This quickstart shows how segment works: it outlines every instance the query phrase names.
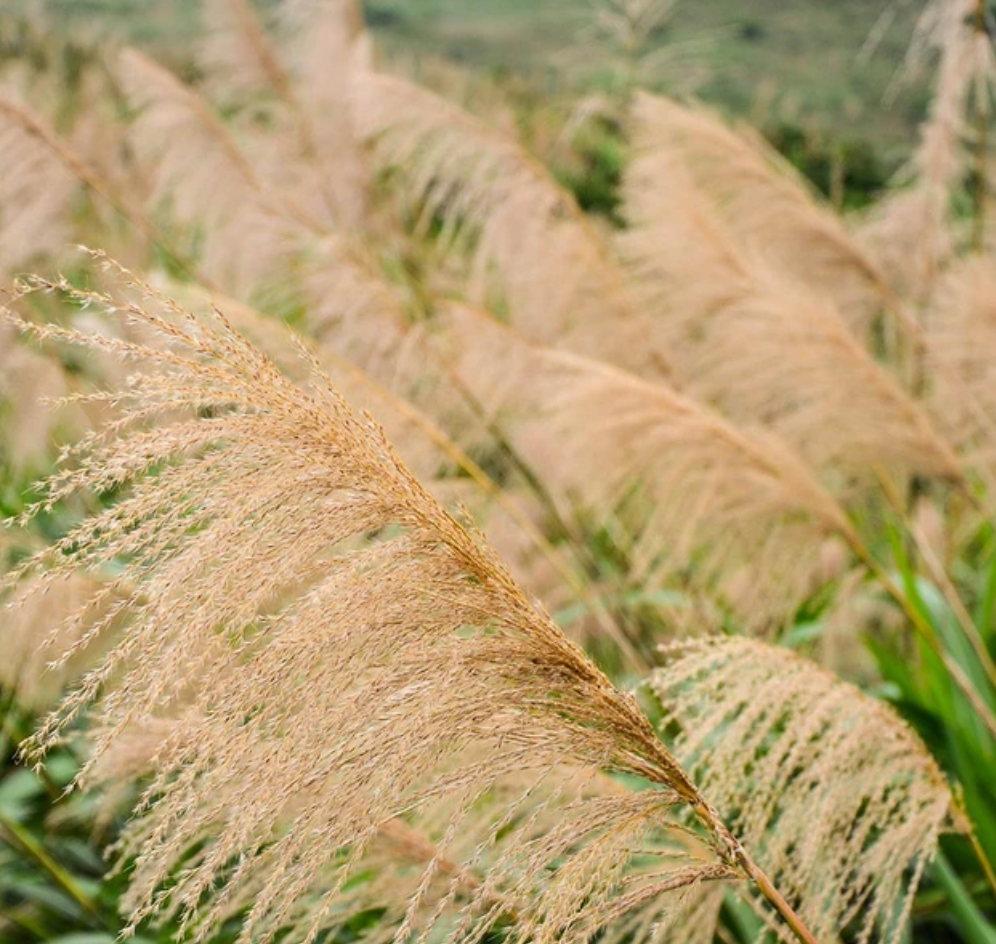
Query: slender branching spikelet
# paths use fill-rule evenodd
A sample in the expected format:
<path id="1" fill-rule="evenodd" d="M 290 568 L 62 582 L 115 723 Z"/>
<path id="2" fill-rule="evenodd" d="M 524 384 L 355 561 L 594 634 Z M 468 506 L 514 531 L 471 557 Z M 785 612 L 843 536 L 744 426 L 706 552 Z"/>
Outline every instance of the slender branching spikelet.
<path id="1" fill-rule="evenodd" d="M 474 804 L 455 821 L 452 794 L 428 798 L 422 807 L 378 824 L 356 856 L 351 880 L 343 885 L 341 860 L 321 866 L 314 890 L 259 918 L 254 930 L 258 937 L 279 930 L 292 938 L 305 937 L 318 920 L 328 932 L 348 929 L 354 916 L 372 909 L 382 913 L 363 940 L 407 940 L 412 932 L 446 934 L 449 940 L 478 940 L 495 917 L 518 925 L 517 939 L 545 938 L 544 924 L 562 925 L 565 917 L 576 926 L 566 933 L 579 939 L 636 908 L 646 925 L 631 940 L 660 940 L 686 897 L 696 896 L 728 875 L 722 865 L 716 866 L 698 838 L 680 832 L 662 833 L 642 844 L 635 821 L 608 824 L 623 810 L 634 805 L 633 796 L 613 780 L 587 771 L 552 768 L 537 776 L 531 769 L 502 777 L 474 796 Z M 587 897 L 580 913 L 570 916 L 579 903 L 569 897 L 548 899 L 546 913 L 535 916 L 516 907 L 527 897 L 532 873 L 565 853 L 580 854 L 566 847 L 587 828 L 595 835 L 588 857 L 614 856 L 614 845 L 630 843 L 624 892 L 609 902 Z M 91 778 L 113 792 L 125 777 L 154 773 L 179 752 L 176 721 L 127 730 L 96 764 Z M 206 920 L 213 924 L 249 909 L 267 892 L 268 872 L 244 876 L 238 887 L 228 887 Z M 124 849 L 136 852 L 159 825 L 155 808 L 125 836 Z M 290 816 L 321 800 L 314 789 L 300 788 L 290 805 Z M 238 784 L 218 782 L 217 810 L 240 798 Z M 252 747 L 256 763 L 272 763 L 273 749 L 256 741 Z M 210 841 L 214 825 L 204 823 L 204 839 Z M 683 865 L 660 868 L 668 858 Z M 137 884 L 132 887 L 132 901 L 141 890 Z M 333 900 L 326 892 L 330 887 L 338 889 Z M 167 907 L 173 911 L 182 903 L 175 900 Z M 606 827 L 604 840 L 598 836 L 600 826 Z"/>
<path id="2" fill-rule="evenodd" d="M 106 590 L 134 589 L 89 630 L 98 635 L 112 619 L 128 621 L 121 641 L 31 739 L 30 750 L 43 751 L 83 707 L 97 701 L 96 759 L 137 721 L 171 718 L 176 726 L 159 752 L 143 812 L 127 832 L 137 853 L 130 904 L 133 920 L 179 911 L 200 939 L 237 903 L 251 897 L 242 938 L 268 940 L 281 928 L 302 919 L 306 940 L 314 939 L 383 824 L 445 802 L 450 812 L 439 849 L 447 856 L 464 820 L 513 778 L 523 801 L 553 777 L 557 827 L 534 836 L 532 815 L 517 821 L 518 800 L 497 804 L 486 835 L 518 831 L 452 927 L 452 939 L 478 941 L 496 921 L 514 915 L 518 941 L 587 940 L 604 918 L 698 882 L 759 873 L 673 759 L 631 697 L 618 691 L 517 586 L 487 546 L 437 504 L 402 465 L 373 421 L 355 414 L 316 369 L 308 391 L 297 386 L 217 316 L 201 321 L 142 283 L 132 287 L 142 298 L 113 298 L 38 279 L 25 291 L 60 291 L 82 303 L 117 310 L 159 332 L 167 344 L 153 348 L 47 325 L 23 326 L 49 342 L 88 344 L 142 362 L 144 370 L 115 396 L 123 418 L 71 449 L 67 466 L 50 478 L 41 509 L 77 492 L 127 488 L 122 498 L 18 569 L 14 576 L 35 573 L 41 589 L 75 571 L 116 566 Z M 428 931 L 448 914 L 455 892 L 424 908 L 441 863 L 433 856 L 407 911 L 404 927 Z M 604 770 L 628 773 L 648 785 L 644 791 L 589 797 L 583 788 Z M 671 825 L 677 807 L 690 808 L 706 828 L 688 853 L 689 833 Z M 635 854 L 657 864 L 634 885 L 622 874 Z M 308 897 L 316 898 L 303 920 L 296 909 Z"/>
<path id="3" fill-rule="evenodd" d="M 951 227 L 951 201 L 966 172 L 966 112 L 972 93 L 989 97 L 996 73 L 996 64 L 989 40 L 974 27 L 975 0 L 934 0 L 925 7 L 918 28 L 918 38 L 910 51 L 919 59 L 928 48 L 938 49 L 940 59 L 928 116 L 922 127 L 920 143 L 903 174 L 910 186 L 896 190 L 877 204 L 859 234 L 899 290 L 923 304 L 928 301 L 938 277 L 956 249 L 957 238 Z"/>
<path id="4" fill-rule="evenodd" d="M 627 207 L 633 227 L 622 242 L 649 303 L 665 310 L 677 375 L 692 393 L 718 405 L 735 420 L 769 425 L 813 465 L 847 484 L 866 477 L 876 465 L 900 471 L 958 477 L 958 459 L 919 406 L 863 348 L 830 298 L 810 291 L 805 285 L 772 266 L 758 251 L 739 245 L 721 219 L 703 199 L 687 170 L 651 139 L 643 142 L 627 175 Z"/>
<path id="5" fill-rule="evenodd" d="M 952 268 L 941 280 L 927 316 L 928 347 L 934 367 L 934 405 L 951 437 L 966 454 L 966 460 L 971 466 L 996 471 L 996 368 L 991 354 L 996 344 L 996 275 L 991 257 L 981 256 L 965 260 Z"/>
<path id="6" fill-rule="evenodd" d="M 331 374 L 335 374 L 337 388 L 350 404 L 372 415 L 408 467 L 440 497 L 446 485 L 438 476 L 443 468 L 452 465 L 452 458 L 439 443 L 446 435 L 440 430 L 432 429 L 430 420 L 421 414 L 415 404 L 394 394 L 387 385 L 400 357 L 400 329 L 382 310 L 371 308 L 349 313 L 342 319 L 346 327 L 329 327 L 308 352 Z M 226 319 L 285 374 L 300 383 L 307 383 L 311 364 L 301 357 L 301 347 L 305 340 L 279 321 L 263 315 L 238 301 L 183 284 L 167 284 L 169 295 L 181 301 L 188 310 L 208 317 L 216 306 L 224 310 Z M 381 328 L 379 335 L 372 328 Z"/>
<path id="7" fill-rule="evenodd" d="M 753 131 L 729 129 L 723 121 L 702 108 L 691 108 L 662 97 L 642 93 L 637 96 L 633 109 L 634 137 L 640 149 L 666 151 L 684 167 L 738 239 L 754 248 L 798 279 L 833 297 L 850 325 L 857 330 L 866 330 L 869 317 L 881 306 L 885 281 L 869 257 L 852 237 L 837 214 L 820 203 L 791 167 Z"/>
<path id="8" fill-rule="evenodd" d="M 636 304 L 607 244 L 573 200 L 515 140 L 499 133 L 449 102 L 399 79 L 367 72 L 357 83 L 357 109 L 368 137 L 375 138 L 381 161 L 403 169 L 408 184 L 429 218 L 438 214 L 452 230 L 473 234 L 480 290 L 472 293 L 480 297 L 497 277 L 508 306 L 510 320 L 527 337 L 604 358 L 642 375 L 661 375 L 669 370 L 657 326 Z"/>
<path id="9" fill-rule="evenodd" d="M 8 96 L 1 96 L 0 101 L 0 165 L 5 170 L 0 176 L 0 270 L 9 273 L 31 259 L 61 250 L 69 238 L 69 212 L 72 199 L 79 192 L 79 180 L 57 160 L 34 129 L 39 126 L 28 109 Z"/>
<path id="10" fill-rule="evenodd" d="M 819 555 L 813 552 L 829 534 L 850 542 L 853 533 L 845 513 L 792 451 L 767 431 L 740 431 L 711 410 L 661 384 L 646 381 L 601 362 L 530 344 L 485 316 L 455 308 L 449 314 L 450 338 L 465 384 L 493 411 L 501 413 L 518 449 L 569 511 L 572 499 L 606 517 L 639 491 L 646 504 L 638 504 L 641 529 L 633 537 L 633 578 L 653 581 L 686 570 L 698 583 L 728 597 L 738 612 L 757 629 L 792 611 L 802 597 L 814 589 L 813 578 L 820 568 Z M 737 590 L 747 573 L 749 585 Z"/>
<path id="11" fill-rule="evenodd" d="M 132 136 L 139 153 L 154 167 L 155 185 L 151 198 L 158 203 L 168 199 L 171 212 L 179 223 L 199 229 L 204 238 L 202 269 L 241 296 L 299 251 L 302 239 L 312 234 L 317 226 L 308 213 L 286 195 L 271 188 L 262 180 L 207 104 L 171 73 L 134 50 L 127 50 L 120 55 L 119 75 L 134 107 L 140 110 Z"/>
<path id="12" fill-rule="evenodd" d="M 79 615 L 95 616 L 86 606 L 98 593 L 99 585 L 78 575 L 70 575 L 37 594 L 30 585 L 20 591 L 24 601 L 13 599 L 0 605 L 0 685 L 15 695 L 20 706 L 33 710 L 49 710 L 56 704 L 70 683 L 97 658 L 98 642 L 88 636 L 87 620 Z"/>
<path id="13" fill-rule="evenodd" d="M 672 663 L 652 676 L 651 686 L 660 696 L 670 719 L 682 727 L 677 752 L 707 784 L 724 809 L 731 810 L 742 835 L 758 849 L 766 867 L 777 876 L 783 890 L 798 899 L 814 933 L 828 939 L 853 922 L 857 941 L 898 941 L 920 877 L 934 852 L 939 832 L 956 827 L 951 795 L 942 773 L 914 732 L 887 706 L 793 653 L 761 642 L 730 638 L 675 646 Z"/>

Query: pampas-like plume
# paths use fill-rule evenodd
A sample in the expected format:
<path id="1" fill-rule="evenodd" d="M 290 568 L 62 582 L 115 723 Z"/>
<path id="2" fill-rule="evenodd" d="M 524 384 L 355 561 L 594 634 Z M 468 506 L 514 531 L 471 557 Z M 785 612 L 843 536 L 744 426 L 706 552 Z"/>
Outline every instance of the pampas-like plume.
<path id="1" fill-rule="evenodd" d="M 782 266 L 796 278 L 832 296 L 851 327 L 859 332 L 867 329 L 869 319 L 889 295 L 884 276 L 830 208 L 822 205 L 794 171 L 757 133 L 743 129 L 731 130 L 721 119 L 702 108 L 691 108 L 662 97 L 640 92 L 633 106 L 633 120 L 640 145 L 671 154 L 683 167 L 738 239 L 765 255 L 775 266 Z"/>
<path id="2" fill-rule="evenodd" d="M 674 661 L 653 675 L 650 685 L 661 698 L 669 719 L 682 727 L 676 750 L 726 810 L 734 810 L 734 822 L 795 901 L 817 934 L 828 936 L 855 921 L 856 941 L 898 942 L 922 872 L 933 855 L 939 832 L 960 827 L 945 778 L 917 736 L 889 707 L 788 650 L 743 638 L 685 644 L 673 650 Z"/>
<path id="3" fill-rule="evenodd" d="M 637 305 L 608 246 L 573 200 L 515 140 L 500 134 L 451 103 L 399 79 L 365 72 L 356 83 L 357 109 L 367 136 L 376 139 L 376 152 L 384 163 L 401 168 L 416 199 L 421 200 L 426 215 L 439 214 L 451 229 L 472 233 L 482 294 L 493 284 L 495 273 L 508 305 L 510 319 L 520 332 L 537 342 L 555 344 L 614 362 L 638 374 L 660 376 L 669 370 L 657 325 Z"/>
<path id="4" fill-rule="evenodd" d="M 367 67 L 366 40 L 351 5 L 335 0 L 309 0 L 305 3 L 285 4 L 282 11 L 291 37 L 284 57 L 268 36 L 248 0 L 208 0 L 208 31 L 200 56 L 210 79 L 210 88 L 227 100 L 243 100 L 268 92 L 273 98 L 271 122 L 285 117 L 273 105 L 282 105 L 288 120 L 288 134 L 267 134 L 267 167 L 260 170 L 274 186 L 299 194 L 299 205 L 307 205 L 332 227 L 346 228 L 360 225 L 366 212 L 370 184 L 348 99 L 353 70 Z"/>
<path id="5" fill-rule="evenodd" d="M 992 475 L 996 470 L 996 368 L 991 354 L 996 347 L 996 276 L 993 257 L 982 256 L 966 260 L 953 267 L 941 280 L 927 316 L 928 349 L 934 369 L 933 403 L 951 437 L 965 453 L 968 465 Z"/>
<path id="6" fill-rule="evenodd" d="M 404 350 L 411 342 L 410 317 L 403 301 L 380 273 L 378 261 L 361 244 L 331 236 L 321 241 L 301 272 L 308 301 L 308 333 L 321 343 L 382 379 L 399 370 L 404 357 Z"/>
<path id="7" fill-rule="evenodd" d="M 372 58 L 370 42 L 363 28 L 362 8 L 359 0 L 288 0 L 281 9 L 289 38 L 286 60 L 293 64 L 297 93 L 312 138 L 311 145 L 324 171 L 321 186 L 338 229 L 350 230 L 360 224 L 370 211 L 371 167 L 361 140 L 358 117 L 355 113 L 351 95 L 355 76 L 370 71 Z"/>
<path id="8" fill-rule="evenodd" d="M 557 857 L 566 838 L 577 834 L 581 818 L 597 813 L 587 824 L 597 833 L 600 806 L 603 826 L 633 798 L 612 778 L 559 767 L 538 775 L 530 770 L 502 777 L 475 797 L 475 805 L 454 822 L 453 798 L 450 794 L 428 798 L 423 807 L 379 824 L 356 859 L 353 876 L 342 888 L 341 862 L 334 860 L 321 869 L 313 888 L 273 915 L 261 915 L 254 931 L 259 938 L 277 930 L 290 939 L 303 939 L 320 922 L 325 937 L 347 929 L 357 915 L 376 909 L 379 921 L 362 938 L 367 942 L 407 940 L 417 931 L 421 940 L 434 930 L 448 940 L 479 940 L 495 916 L 517 923 L 516 939 L 531 939 L 539 929 L 535 920 L 560 924 L 562 917 L 549 913 L 534 917 L 516 908 L 517 900 L 529 882 L 532 865 L 522 869 L 522 857 L 537 863 Z M 690 834 L 662 833 L 630 848 L 624 889 L 617 899 L 602 903 L 589 897 L 570 937 L 580 939 L 628 910 L 636 909 L 646 925 L 628 939 L 639 942 L 660 940 L 686 897 L 697 898 L 726 875 L 724 867 L 710 864 L 710 851 Z M 126 778 L 153 775 L 184 750 L 178 721 L 161 721 L 127 730 L 97 762 L 88 780 L 114 794 Z M 228 892 L 210 919 L 211 924 L 239 916 L 266 891 L 267 873 L 262 871 Z M 586 850 L 589 856 L 612 855 L 613 843 L 633 842 L 634 832 L 624 823 Z M 158 824 L 156 808 L 124 838 L 123 848 L 136 853 Z M 249 748 L 255 755 L 248 763 L 272 763 L 273 746 L 258 739 Z M 237 782 L 218 783 L 217 809 L 239 798 Z M 292 813 L 322 799 L 313 789 L 304 788 L 294 797 Z M 517 870 L 512 890 L 501 880 L 514 862 Z M 203 835 L 210 842 L 213 826 L 206 822 Z M 575 907 L 571 902 L 550 902 L 550 907 Z M 339 888 L 332 901 L 325 892 L 331 887 Z M 693 916 L 681 914 L 682 927 Z"/>
<path id="9" fill-rule="evenodd" d="M 464 408 L 466 390 L 453 390 L 447 381 L 454 376 L 425 338 L 413 332 L 398 345 L 399 324 L 379 310 L 364 311 L 363 329 L 336 331 L 330 343 L 317 344 L 312 353 L 324 369 L 336 375 L 338 390 L 355 406 L 370 412 L 402 457 L 405 463 L 443 504 L 459 503 L 471 509 L 475 521 L 487 520 L 487 535 L 519 582 L 548 606 L 579 602 L 592 617 L 586 622 L 597 629 L 601 639 L 612 638 L 635 667 L 645 672 L 647 665 L 604 606 L 568 561 L 564 549 L 553 546 L 540 525 L 549 510 L 531 494 L 514 494 L 490 477 L 429 415 L 460 415 L 456 424 L 465 436 L 490 444 L 494 433 L 480 425 L 483 418 Z M 172 285 L 169 292 L 195 311 L 219 305 L 233 325 L 291 378 L 306 382 L 308 364 L 300 358 L 301 339 L 281 323 L 232 300 Z M 446 376 L 427 384 L 416 368 L 424 365 L 416 353 L 430 354 L 432 371 L 441 366 Z M 427 400 L 429 414 L 418 407 L 414 400 Z M 415 379 L 402 362 L 415 369 Z"/>
<path id="10" fill-rule="evenodd" d="M 865 352 L 829 297 L 813 293 L 805 285 L 772 266 L 758 251 L 738 244 L 720 218 L 702 198 L 691 175 L 673 157 L 660 129 L 650 120 L 643 125 L 634 160 L 627 175 L 626 205 L 633 226 L 621 243 L 645 291 L 648 303 L 668 312 L 661 320 L 668 329 L 680 380 L 696 395 L 723 408 L 733 419 L 770 426 L 814 466 L 847 484 L 863 480 L 874 467 L 958 478 L 959 460 L 916 402 Z"/>
<path id="11" fill-rule="evenodd" d="M 9 272 L 33 258 L 62 250 L 69 237 L 68 214 L 71 200 L 79 191 L 79 181 L 48 149 L 39 135 L 33 132 L 34 122 L 26 123 L 19 119 L 28 113 L 27 109 L 6 96 L 0 100 L 0 163 L 4 170 L 0 177 L 0 270 Z"/>
<path id="12" fill-rule="evenodd" d="M 477 941 L 498 919 L 514 916 L 519 941 L 587 940 L 599 921 L 668 891 L 735 875 L 749 876 L 807 942 L 813 938 L 669 754 L 632 698 L 619 692 L 520 589 L 481 539 L 438 506 L 399 461 L 373 422 L 352 412 L 317 370 L 304 391 L 233 331 L 220 315 L 200 321 L 140 282 L 132 287 L 142 300 L 110 297 L 36 279 L 25 291 L 63 292 L 80 303 L 117 311 L 159 332 L 167 344 L 154 349 L 109 337 L 88 337 L 51 325 L 22 325 L 44 341 L 89 345 L 142 362 L 147 369 L 114 397 L 123 419 L 84 440 L 68 454 L 71 461 L 50 479 L 40 509 L 78 492 L 126 488 L 125 496 L 18 569 L 15 576 L 37 572 L 41 588 L 73 572 L 115 565 L 109 591 L 128 583 L 135 591 L 93 626 L 97 634 L 114 618 L 128 620 L 123 639 L 32 738 L 33 751 L 45 750 L 78 712 L 93 701 L 103 728 L 95 741 L 96 758 L 137 720 L 175 716 L 178 728 L 162 752 L 144 810 L 130 830 L 139 847 L 132 897 L 132 919 L 179 909 L 202 937 L 246 889 L 254 890 L 242 937 L 270 940 L 308 893 L 321 899 L 307 926 L 311 941 L 382 824 L 447 801 L 450 813 L 445 839 L 508 778 L 526 778 L 526 792 L 566 769 L 557 828 L 536 837 L 515 818 L 516 804 L 498 804 L 489 834 L 517 828 L 522 839 L 497 863 L 453 930 L 453 939 Z M 601 769 L 631 774 L 648 786 L 639 792 L 589 800 L 582 789 Z M 690 834 L 671 825 L 676 807 L 688 808 L 704 827 L 696 855 L 684 853 Z M 624 876 L 633 854 L 653 856 L 657 867 L 635 887 Z M 408 911 L 415 923 L 439 865 L 434 858 Z M 444 896 L 421 927 L 430 931 L 452 900 Z"/>
<path id="13" fill-rule="evenodd" d="M 171 211 L 179 223 L 199 229 L 204 238 L 202 270 L 242 296 L 298 251 L 303 238 L 322 230 L 309 213 L 284 194 L 271 188 L 259 176 L 206 103 L 168 71 L 134 50 L 126 50 L 120 57 L 119 74 L 133 106 L 141 111 L 133 127 L 133 139 L 139 152 L 155 167 L 154 201 L 168 200 Z"/>
<path id="14" fill-rule="evenodd" d="M 956 235 L 950 227 L 952 197 L 966 172 L 965 138 L 966 134 L 966 111 L 973 88 L 976 95 L 989 96 L 996 74 L 996 65 L 990 43 L 972 24 L 977 0 L 933 0 L 924 10 L 917 28 L 918 37 L 910 52 L 919 58 L 927 48 L 936 48 L 941 54 L 929 116 L 922 126 L 920 143 L 903 174 L 912 185 L 897 190 L 876 206 L 859 234 L 898 290 L 921 303 L 927 303 L 938 278 L 956 248 Z"/>
<path id="15" fill-rule="evenodd" d="M 248 0 L 206 0 L 204 38 L 201 44 L 199 60 L 207 73 L 210 91 L 225 100 L 240 101 L 268 91 L 274 91 L 290 103 L 294 102 L 295 95 L 290 78 L 275 52 L 257 15 Z"/>
<path id="16" fill-rule="evenodd" d="M 653 581 L 686 568 L 697 585 L 724 596 L 751 628 L 767 627 L 793 610 L 813 586 L 822 562 L 816 550 L 831 534 L 851 544 L 856 540 L 847 516 L 795 453 L 767 431 L 740 431 L 711 410 L 662 384 L 646 381 L 601 362 L 530 344 L 485 316 L 454 308 L 449 314 L 449 339 L 462 379 L 479 400 L 501 414 L 517 448 L 555 496 L 569 506 L 573 498 L 603 516 L 613 513 L 637 489 L 647 505 L 639 504 L 640 532 L 634 536 L 633 577 Z"/>

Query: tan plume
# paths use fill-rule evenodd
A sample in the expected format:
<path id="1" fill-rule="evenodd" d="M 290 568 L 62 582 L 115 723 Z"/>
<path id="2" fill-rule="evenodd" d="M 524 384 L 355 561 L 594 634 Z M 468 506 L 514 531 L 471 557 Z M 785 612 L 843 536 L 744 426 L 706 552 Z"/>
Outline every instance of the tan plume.
<path id="1" fill-rule="evenodd" d="M 306 144 L 314 153 L 322 174 L 320 185 L 332 217 L 340 230 L 349 230 L 369 221 L 372 199 L 373 174 L 361 136 L 361 116 L 356 113 L 352 93 L 356 76 L 365 74 L 373 67 L 370 40 L 364 29 L 361 3 L 357 0 L 288 0 L 281 9 L 285 35 L 285 58 L 294 76 L 297 99 L 310 140 Z"/>
<path id="2" fill-rule="evenodd" d="M 742 127 L 732 130 L 722 119 L 701 107 L 689 107 L 662 97 L 640 92 L 633 106 L 634 134 L 641 148 L 667 151 L 681 164 L 737 239 L 750 246 L 797 279 L 833 298 L 851 327 L 862 332 L 890 292 L 883 276 L 834 210 L 822 203 L 798 174 L 758 133 Z"/>
<path id="3" fill-rule="evenodd" d="M 208 88 L 213 97 L 237 102 L 267 92 L 275 92 L 286 100 L 294 101 L 295 95 L 291 81 L 257 14 L 249 0 L 204 0 L 204 34 L 198 57 L 208 76 Z"/>
<path id="4" fill-rule="evenodd" d="M 688 571 L 696 583 L 728 599 L 753 628 L 763 627 L 792 611 L 813 586 L 821 561 L 814 549 L 831 534 L 850 542 L 853 532 L 845 513 L 792 451 L 767 431 L 741 431 L 712 411 L 661 383 L 652 383 L 595 360 L 530 344 L 485 316 L 456 307 L 449 313 L 449 341 L 463 380 L 511 432 L 517 447 L 569 511 L 573 501 L 604 516 L 630 508 L 633 578 L 654 581 Z"/>
<path id="5" fill-rule="evenodd" d="M 5 171 L 0 176 L 0 270 L 8 273 L 32 259 L 62 251 L 70 238 L 69 215 L 73 199 L 79 193 L 79 183 L 75 176 L 57 160 L 34 131 L 31 123 L 26 126 L 20 117 L 30 113 L 28 108 L 6 96 L 0 102 L 0 163 Z"/>
<path id="6" fill-rule="evenodd" d="M 922 12 L 911 54 L 915 66 L 933 49 L 940 55 L 928 117 L 920 129 L 920 143 L 898 181 L 902 185 L 873 208 L 859 235 L 890 277 L 896 289 L 920 304 L 926 304 L 940 276 L 956 250 L 960 239 L 952 220 L 952 201 L 967 172 L 965 143 L 967 134 L 966 112 L 972 94 L 989 96 L 996 74 L 996 64 L 989 40 L 978 32 L 972 20 L 977 0 L 931 0 Z"/>
<path id="7" fill-rule="evenodd" d="M 763 863 L 798 903 L 816 933 L 831 938 L 835 930 L 854 924 L 857 941 L 898 942 L 919 880 L 934 853 L 939 833 L 956 828 L 951 796 L 943 774 L 914 732 L 886 705 L 791 652 L 758 641 L 730 638 L 674 647 L 668 666 L 656 672 L 650 684 L 662 699 L 668 718 L 682 727 L 676 751 L 732 815 L 745 840 L 762 851 Z"/>
<path id="8" fill-rule="evenodd" d="M 930 361 L 928 366 L 933 366 L 933 404 L 951 437 L 965 453 L 967 465 L 990 476 L 996 469 L 996 369 L 991 355 L 996 345 L 996 276 L 993 257 L 981 256 L 967 259 L 953 266 L 941 280 L 926 316 L 926 326 Z"/>
<path id="9" fill-rule="evenodd" d="M 209 75 L 209 91 L 226 101 L 266 103 L 268 114 L 261 134 L 256 135 L 258 169 L 270 186 L 295 193 L 297 205 L 306 206 L 329 227 L 349 228 L 362 224 L 368 208 L 370 181 L 349 105 L 352 70 L 366 67 L 364 33 L 356 32 L 345 4 L 331 0 L 285 5 L 281 10 L 284 29 L 273 39 L 248 0 L 206 0 L 207 28 L 200 59 Z"/>
<path id="10" fill-rule="evenodd" d="M 203 937 L 244 888 L 258 888 L 242 934 L 267 940 L 292 917 L 296 903 L 319 890 L 323 900 L 307 927 L 310 941 L 382 823 L 448 798 L 453 827 L 506 777 L 528 777 L 538 785 L 556 769 L 573 771 L 567 782 L 583 785 L 604 770 L 631 774 L 648 789 L 591 801 L 568 789 L 557 827 L 533 838 L 528 821 L 506 860 L 496 863 L 455 936 L 475 941 L 512 906 L 521 941 L 586 940 L 600 921 L 663 893 L 737 874 L 750 877 L 808 942 L 805 929 L 669 754 L 632 698 L 619 692 L 520 589 L 481 539 L 437 505 L 401 463 L 372 421 L 353 412 L 316 369 L 307 391 L 292 383 L 221 318 L 197 319 L 144 283 L 132 283 L 140 302 L 35 279 L 24 291 L 63 293 L 78 302 L 121 312 L 162 334 L 166 348 L 76 333 L 50 324 L 23 327 L 45 340 L 93 346 L 143 363 L 144 369 L 118 396 L 125 420 L 84 440 L 49 482 L 41 508 L 78 492 L 128 486 L 125 496 L 18 569 L 47 585 L 78 569 L 97 571 L 112 563 L 141 596 L 111 610 L 129 622 L 122 640 L 32 739 L 32 750 L 44 750 L 78 711 L 94 701 L 103 726 L 94 746 L 96 758 L 137 719 L 177 715 L 178 726 L 148 795 L 149 809 L 132 827 L 140 846 L 131 899 L 133 919 L 178 909 Z M 697 855 L 686 854 L 688 833 L 671 825 L 678 808 L 688 808 L 705 827 Z M 635 847 L 656 858 L 659 868 L 635 887 L 624 880 Z M 210 835 L 198 854 L 175 874 L 178 859 Z M 434 867 L 408 909 L 414 921 Z M 173 422 L 148 425 L 163 413 Z"/>
<path id="11" fill-rule="evenodd" d="M 632 227 L 621 243 L 650 304 L 658 308 L 669 335 L 679 379 L 691 393 L 719 406 L 734 420 L 769 425 L 839 489 L 864 480 L 873 466 L 956 478 L 959 474 L 958 459 L 922 409 L 863 348 L 832 301 L 776 268 L 756 250 L 739 244 L 711 206 L 702 197 L 689 173 L 650 133 L 640 142 L 627 178 L 626 199 Z"/>
<path id="12" fill-rule="evenodd" d="M 400 79 L 366 72 L 357 83 L 357 110 L 382 162 L 401 168 L 412 193 L 428 219 L 438 213 L 446 223 L 450 236 L 462 231 L 473 241 L 476 288 L 471 295 L 481 299 L 495 290 L 495 277 L 507 303 L 510 321 L 527 337 L 607 359 L 643 375 L 661 375 L 669 369 L 656 324 L 638 307 L 608 245 L 573 199 L 517 141 L 496 131 L 444 99 Z"/>
<path id="13" fill-rule="evenodd" d="M 202 269 L 237 294 L 244 295 L 301 249 L 301 241 L 320 227 L 293 200 L 267 186 L 205 101 L 167 70 L 135 50 L 125 50 L 119 60 L 119 73 L 133 106 L 140 111 L 131 135 L 136 147 L 155 170 L 154 202 L 167 200 L 174 220 L 204 236 Z"/>
<path id="14" fill-rule="evenodd" d="M 0 461 L 15 470 L 27 468 L 41 469 L 50 459 L 56 439 L 57 418 L 44 401 L 57 399 L 68 394 L 69 386 L 65 375 L 56 362 L 46 358 L 18 341 L 16 334 L 9 326 L 0 325 L 0 438 Z"/>

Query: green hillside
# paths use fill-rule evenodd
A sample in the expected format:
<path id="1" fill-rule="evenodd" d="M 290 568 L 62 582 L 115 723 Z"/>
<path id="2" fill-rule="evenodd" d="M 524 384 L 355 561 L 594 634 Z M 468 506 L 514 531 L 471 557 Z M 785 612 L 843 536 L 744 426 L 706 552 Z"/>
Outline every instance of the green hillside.
<path id="1" fill-rule="evenodd" d="M 664 62 L 649 84 L 680 91 L 690 91 L 726 109 L 764 123 L 787 121 L 813 132 L 834 128 L 834 136 L 870 140 L 890 165 L 906 153 L 927 96 L 923 84 L 900 86 L 896 95 L 887 100 L 886 93 L 900 68 L 920 4 L 870 0 L 679 0 L 672 22 L 655 37 Z M 591 0 L 367 0 L 368 19 L 387 48 L 444 56 L 472 69 L 521 76 L 547 93 L 601 87 L 612 82 L 618 63 L 604 44 L 595 44 L 591 36 Z M 11 9 L 40 8 L 53 25 L 92 35 L 123 34 L 133 41 L 186 49 L 197 32 L 197 0 L 15 0 Z M 885 10 L 892 17 L 873 56 L 861 55 L 861 49 Z"/>

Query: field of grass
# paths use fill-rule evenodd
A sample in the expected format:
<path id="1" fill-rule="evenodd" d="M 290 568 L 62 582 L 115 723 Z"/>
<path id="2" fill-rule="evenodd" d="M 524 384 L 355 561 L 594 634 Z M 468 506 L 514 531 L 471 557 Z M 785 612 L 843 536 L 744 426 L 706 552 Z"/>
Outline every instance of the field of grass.
<path id="1" fill-rule="evenodd" d="M 239 944 L 996 944 L 996 176 L 996 75 L 984 0 L 899 0 L 872 56 L 864 47 L 886 0 L 546 0 L 293 0 L 294 20 L 275 30 L 278 0 L 0 0 L 0 944 Z M 926 74 L 894 90 L 917 17 Z"/>

